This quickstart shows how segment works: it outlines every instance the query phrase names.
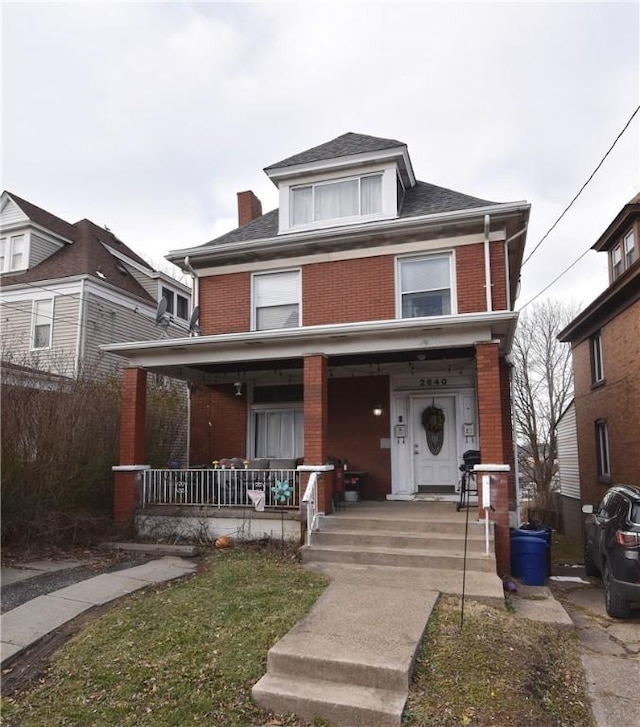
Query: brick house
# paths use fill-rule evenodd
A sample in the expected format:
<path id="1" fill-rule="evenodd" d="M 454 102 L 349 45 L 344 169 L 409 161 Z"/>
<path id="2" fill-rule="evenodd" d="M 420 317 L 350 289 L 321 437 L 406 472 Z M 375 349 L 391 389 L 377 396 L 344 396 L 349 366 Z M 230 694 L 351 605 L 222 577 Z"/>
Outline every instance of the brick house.
<path id="1" fill-rule="evenodd" d="M 608 487 L 615 483 L 640 484 L 640 366 L 640 266 L 638 262 L 638 241 L 640 233 L 640 195 L 636 195 L 619 213 L 592 247 L 595 251 L 607 253 L 609 263 L 609 286 L 559 334 L 559 340 L 571 343 L 573 362 L 575 398 L 575 412 L 579 465 L 580 498 L 563 498 L 563 510 L 571 509 L 579 511 L 581 503 L 597 503 Z M 573 513 L 565 512 L 565 521 L 580 522 Z"/>
<path id="2" fill-rule="evenodd" d="M 262 215 L 261 203 L 250 190 L 238 194 L 239 227 L 203 245 L 170 253 L 168 259 L 196 275 L 201 335 L 180 340 L 111 346 L 107 349 L 128 359 L 126 382 L 130 395 L 123 402 L 124 432 L 122 466 L 143 464 L 140 433 L 146 371 L 164 373 L 191 381 L 191 465 L 206 465 L 223 457 L 293 457 L 312 465 L 347 461 L 349 470 L 365 473 L 360 492 L 365 499 L 413 500 L 417 495 L 455 498 L 462 452 L 480 448 L 484 464 L 513 465 L 513 447 L 508 356 L 517 320 L 514 309 L 530 207 L 526 202 L 494 203 L 417 180 L 405 142 L 349 133 L 264 168 L 279 192 L 279 208 Z M 516 507 L 514 475 L 502 473 L 494 476 L 496 517 L 500 523 L 503 558 L 508 558 L 508 510 Z M 118 517 L 125 518 L 135 503 L 133 474 L 124 470 L 117 475 Z M 423 423 L 426 410 L 435 413 L 441 444 L 429 446 Z M 322 475 L 319 510 L 330 511 L 333 477 Z"/>

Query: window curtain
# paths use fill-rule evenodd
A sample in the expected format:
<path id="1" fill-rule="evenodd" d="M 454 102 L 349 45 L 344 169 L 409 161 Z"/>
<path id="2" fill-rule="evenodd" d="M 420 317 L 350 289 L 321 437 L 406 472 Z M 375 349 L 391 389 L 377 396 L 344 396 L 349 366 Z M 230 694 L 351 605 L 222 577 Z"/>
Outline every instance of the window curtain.
<path id="1" fill-rule="evenodd" d="M 315 190 L 315 220 L 324 220 L 359 215 L 359 198 L 358 179 L 353 179 L 332 183 L 316 185 Z"/>
<path id="2" fill-rule="evenodd" d="M 379 174 L 374 176 L 364 177 L 361 180 L 361 214 L 364 215 L 379 213 L 382 211 L 382 178 Z"/>
<path id="3" fill-rule="evenodd" d="M 292 201 L 290 215 L 292 225 L 299 225 L 309 223 L 313 221 L 313 192 L 312 187 L 292 188 L 291 203 Z"/>
<path id="4" fill-rule="evenodd" d="M 297 409 L 288 410 L 278 410 L 258 411 L 254 412 L 255 442 L 254 458 L 296 458 L 303 456 L 304 424 L 303 410 Z"/>
<path id="5" fill-rule="evenodd" d="M 450 257 L 432 257 L 423 259 L 402 261 L 400 270 L 402 297 L 402 318 L 447 315 L 451 313 L 450 268 Z"/>

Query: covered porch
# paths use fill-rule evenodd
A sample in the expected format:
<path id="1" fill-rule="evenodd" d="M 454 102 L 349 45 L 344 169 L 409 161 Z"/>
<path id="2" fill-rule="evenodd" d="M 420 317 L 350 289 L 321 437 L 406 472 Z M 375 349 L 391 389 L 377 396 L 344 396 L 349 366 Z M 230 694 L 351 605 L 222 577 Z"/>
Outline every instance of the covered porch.
<path id="1" fill-rule="evenodd" d="M 515 314 L 503 312 L 481 317 L 457 316 L 443 325 L 414 319 L 336 327 L 327 326 L 114 345 L 108 349 L 127 358 L 131 367 L 124 370 L 120 464 L 116 469 L 114 518 L 121 523 L 131 522 L 137 509 L 160 506 L 255 509 L 255 491 L 264 491 L 264 508 L 282 508 L 299 514 L 310 474 L 297 467 L 334 467 L 317 475 L 317 512 L 331 513 L 337 492 L 345 488 L 344 471 L 361 473 L 359 493 L 364 500 L 412 500 L 432 496 L 455 500 L 463 452 L 479 448 L 483 463 L 502 467 L 513 463 L 508 367 L 504 359 Z M 189 460 L 177 469 L 149 470 L 144 455 L 144 415 L 148 372 L 188 381 L 190 393 L 190 435 Z M 512 474 L 496 469 L 491 480 L 493 519 L 507 537 L 496 534 L 496 546 L 508 560 L 509 506 L 516 501 Z M 431 407 L 442 411 L 442 446 L 435 453 L 429 448 L 424 426 L 424 412 Z M 284 502 L 274 502 L 271 493 L 277 479 L 291 484 L 291 493 Z M 289 460 L 277 478 L 271 468 L 259 465 L 264 460 Z M 234 467 L 220 463 L 235 459 Z M 481 507 L 473 515 L 485 517 Z"/>

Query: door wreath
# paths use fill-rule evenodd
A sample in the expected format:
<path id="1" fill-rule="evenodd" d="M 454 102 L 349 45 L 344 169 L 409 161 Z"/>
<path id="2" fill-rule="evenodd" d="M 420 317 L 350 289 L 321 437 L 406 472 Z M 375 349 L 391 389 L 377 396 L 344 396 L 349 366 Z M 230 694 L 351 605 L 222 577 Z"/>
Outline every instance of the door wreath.
<path id="1" fill-rule="evenodd" d="M 433 455 L 438 455 L 442 449 L 444 438 L 445 413 L 442 409 L 433 404 L 423 410 L 421 419 L 423 427 L 425 431 L 427 444 L 430 450 Z"/>

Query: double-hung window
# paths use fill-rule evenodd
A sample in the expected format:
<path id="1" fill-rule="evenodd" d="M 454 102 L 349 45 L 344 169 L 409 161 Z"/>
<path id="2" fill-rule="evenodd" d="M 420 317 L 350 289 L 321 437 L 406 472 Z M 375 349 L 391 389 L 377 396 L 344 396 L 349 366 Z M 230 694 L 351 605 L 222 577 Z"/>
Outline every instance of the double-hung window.
<path id="1" fill-rule="evenodd" d="M 595 422 L 596 432 L 596 443 L 597 465 L 598 477 L 607 478 L 611 476 L 610 458 L 609 443 L 607 425 L 606 420 L 598 420 Z"/>
<path id="2" fill-rule="evenodd" d="M 53 312 L 53 299 L 35 300 L 33 304 L 32 323 L 32 349 L 46 349 L 51 347 Z"/>
<path id="3" fill-rule="evenodd" d="M 298 327 L 300 323 L 300 269 L 265 273 L 257 273 L 253 275 L 252 284 L 252 326 L 253 330 L 265 330 Z"/>
<path id="4" fill-rule="evenodd" d="M 611 256 L 612 272 L 612 279 L 615 280 L 620 276 L 623 271 L 622 251 L 620 243 L 613 248 Z"/>
<path id="5" fill-rule="evenodd" d="M 635 237 L 632 229 L 624 238 L 624 247 L 625 267 L 628 269 L 636 259 L 637 253 L 635 243 Z"/>
<path id="6" fill-rule="evenodd" d="M 591 353 L 591 364 L 592 384 L 596 384 L 604 380 L 602 345 L 601 331 L 599 331 L 590 338 Z"/>
<path id="7" fill-rule="evenodd" d="M 0 273 L 26 269 L 26 243 L 24 234 L 0 238 Z"/>
<path id="8" fill-rule="evenodd" d="M 292 187 L 290 201 L 290 226 L 298 226 L 338 219 L 363 217 L 382 213 L 382 174 L 368 175 L 344 179 L 334 180 L 296 187 Z"/>
<path id="9" fill-rule="evenodd" d="M 398 259 L 399 272 L 398 276 L 400 297 L 399 305 L 401 318 L 448 315 L 452 313 L 452 275 L 451 271 L 452 255 L 444 255 L 433 255 L 416 258 Z"/>

